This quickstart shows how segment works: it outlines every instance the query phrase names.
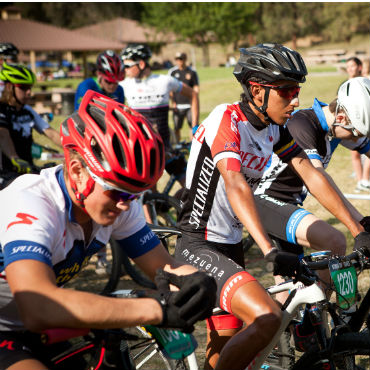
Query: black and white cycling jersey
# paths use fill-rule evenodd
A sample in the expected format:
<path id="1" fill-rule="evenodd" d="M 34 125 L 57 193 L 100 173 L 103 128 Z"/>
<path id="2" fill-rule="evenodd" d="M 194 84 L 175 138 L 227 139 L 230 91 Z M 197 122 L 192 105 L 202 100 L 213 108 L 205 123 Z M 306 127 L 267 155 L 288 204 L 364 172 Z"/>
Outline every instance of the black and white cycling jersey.
<path id="1" fill-rule="evenodd" d="M 362 154 L 367 153 L 370 149 L 370 143 L 369 139 L 364 137 L 360 138 L 356 141 L 336 139 L 329 136 L 329 128 L 322 107 L 328 105 L 315 99 L 312 107 L 307 109 L 303 109 L 296 112 L 286 125 L 294 139 L 305 152 L 310 159 L 316 159 L 321 161 L 325 169 L 327 167 L 335 150 L 339 144 L 351 150 L 356 150 Z M 307 190 L 299 176 L 275 155 L 273 155 L 254 194 L 266 194 L 277 199 L 296 204 L 302 204 L 307 194 Z"/>
<path id="2" fill-rule="evenodd" d="M 186 182 L 186 188 L 183 194 L 183 208 L 180 216 L 179 225 L 182 230 L 192 236 L 219 243 L 235 244 L 241 242 L 243 226 L 235 214 L 228 200 L 223 179 L 216 166 L 217 162 L 225 158 L 234 159 L 240 163 L 240 168 L 252 190 L 256 188 L 261 178 L 265 168 L 274 151 L 284 162 L 288 162 L 295 156 L 299 154 L 301 150 L 285 127 L 274 125 L 255 127 L 245 115 L 239 104 L 223 104 L 216 107 L 199 127 L 192 141 L 192 145 L 187 167 Z"/>

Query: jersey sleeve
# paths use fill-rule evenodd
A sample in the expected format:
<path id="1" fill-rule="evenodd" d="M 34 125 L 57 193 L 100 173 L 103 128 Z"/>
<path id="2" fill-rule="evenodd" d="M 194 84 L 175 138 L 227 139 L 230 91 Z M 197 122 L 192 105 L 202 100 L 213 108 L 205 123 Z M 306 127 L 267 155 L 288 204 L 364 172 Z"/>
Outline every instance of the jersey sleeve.
<path id="1" fill-rule="evenodd" d="M 279 132 L 279 139 L 274 145 L 273 150 L 284 163 L 289 162 L 293 158 L 299 154 L 302 150 L 293 138 L 286 126 L 278 126 Z"/>
<path id="2" fill-rule="evenodd" d="M 361 154 L 366 154 L 370 149 L 370 142 L 369 138 L 365 137 L 360 137 L 356 142 L 349 140 L 343 140 L 340 142 L 342 146 L 343 146 L 351 150 L 355 150 L 359 152 Z"/>
<path id="3" fill-rule="evenodd" d="M 10 123 L 10 118 L 8 114 L 7 113 L 7 109 L 5 104 L 1 104 L 0 102 L 0 127 L 3 127 L 8 128 Z"/>
<path id="4" fill-rule="evenodd" d="M 319 132 L 312 123 L 306 115 L 301 112 L 298 112 L 288 121 L 287 126 L 290 133 L 299 146 L 302 148 L 310 159 L 316 159 L 321 161 L 321 157 L 318 151 L 319 144 L 320 140 L 319 136 Z"/>
<path id="5" fill-rule="evenodd" d="M 195 86 L 199 85 L 199 79 L 198 75 L 196 71 L 192 70 L 192 82 L 193 86 Z"/>
<path id="6" fill-rule="evenodd" d="M 4 258 L 4 268 L 11 263 L 20 260 L 29 259 L 42 262 L 52 267 L 52 255 L 56 237 L 53 232 L 55 225 L 59 222 L 53 206 L 48 199 L 37 197 L 27 192 L 18 193 L 16 198 L 7 192 L 0 197 L 0 200 L 4 200 L 3 204 L 10 210 L 6 214 L 1 216 L 1 220 L 0 241 Z"/>
<path id="7" fill-rule="evenodd" d="M 227 104 L 216 107 L 210 114 L 206 121 L 208 122 L 205 138 L 210 147 L 215 166 L 219 160 L 226 158 L 233 158 L 241 162 L 240 153 L 240 134 L 238 128 L 239 117 L 237 116 L 236 112 L 231 110 Z"/>
<path id="8" fill-rule="evenodd" d="M 159 240 L 155 233 L 150 229 L 148 225 L 145 226 L 133 234 L 126 238 L 118 240 L 118 242 L 125 251 L 127 255 L 131 258 L 136 258 L 141 256 L 148 252 L 160 244 Z"/>
<path id="9" fill-rule="evenodd" d="M 28 105 L 25 105 L 24 108 L 30 112 L 34 118 L 35 124 L 34 128 L 36 129 L 38 133 L 42 134 L 46 129 L 50 128 L 50 125 L 36 112 Z"/>
<path id="10" fill-rule="evenodd" d="M 183 83 L 175 78 L 171 76 L 167 76 L 168 78 L 168 82 L 169 90 L 174 92 L 176 93 L 181 91 L 183 86 Z"/>
<path id="11" fill-rule="evenodd" d="M 74 106 L 75 110 L 78 110 L 79 107 L 83 97 L 87 91 L 88 90 L 90 89 L 95 91 L 97 90 L 95 81 L 91 78 L 88 79 L 83 81 L 78 85 L 75 95 Z"/>

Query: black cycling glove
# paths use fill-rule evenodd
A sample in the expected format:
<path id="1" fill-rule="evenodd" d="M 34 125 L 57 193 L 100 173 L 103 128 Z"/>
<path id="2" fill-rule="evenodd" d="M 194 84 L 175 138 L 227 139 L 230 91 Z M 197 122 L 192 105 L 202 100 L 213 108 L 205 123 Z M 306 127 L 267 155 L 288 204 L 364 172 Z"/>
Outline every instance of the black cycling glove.
<path id="1" fill-rule="evenodd" d="M 284 276 L 294 277 L 298 274 L 300 266 L 300 261 L 298 255 L 278 250 L 277 248 L 273 248 L 269 253 L 264 256 L 265 260 L 274 264 L 273 276 L 278 275 Z"/>
<path id="2" fill-rule="evenodd" d="M 157 326 L 171 328 L 178 328 L 185 332 L 192 332 L 194 329 L 193 324 L 198 321 L 206 318 L 212 315 L 212 310 L 215 306 L 216 300 L 216 293 L 217 287 L 214 278 L 203 272 L 196 272 L 192 274 L 179 276 L 174 274 L 169 273 L 161 269 L 157 271 L 155 279 L 158 291 L 152 295 L 161 305 L 163 312 L 163 318 L 162 323 Z M 171 284 L 179 288 L 179 291 L 169 291 L 169 285 Z"/>
<path id="3" fill-rule="evenodd" d="M 362 250 L 366 257 L 370 257 L 370 233 L 366 231 L 358 234 L 354 239 L 355 241 L 353 250 Z"/>
<path id="4" fill-rule="evenodd" d="M 370 232 L 370 216 L 365 216 L 360 222 L 360 224 L 364 227 L 365 231 Z"/>

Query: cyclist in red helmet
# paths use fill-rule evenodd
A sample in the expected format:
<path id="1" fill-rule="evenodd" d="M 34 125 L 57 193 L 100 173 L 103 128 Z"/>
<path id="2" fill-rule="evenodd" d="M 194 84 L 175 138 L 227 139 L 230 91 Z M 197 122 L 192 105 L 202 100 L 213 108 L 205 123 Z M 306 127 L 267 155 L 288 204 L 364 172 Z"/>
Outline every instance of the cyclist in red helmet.
<path id="1" fill-rule="evenodd" d="M 121 103 L 124 103 L 124 92 L 122 87 L 117 84 L 125 78 L 124 68 L 120 57 L 112 50 L 106 50 L 98 55 L 96 63 L 97 75 L 96 77 L 91 77 L 83 81 L 78 85 L 75 96 L 75 110 L 78 109 L 83 97 L 88 90 L 92 90 L 105 95 Z"/>
<path id="2" fill-rule="evenodd" d="M 209 316 L 215 303 L 216 283 L 208 274 L 198 272 L 192 266 L 176 262 L 167 252 L 147 225 L 140 204 L 135 200 L 141 192 L 153 186 L 163 172 L 164 164 L 163 142 L 143 116 L 96 92 L 87 91 L 78 110 L 61 124 L 61 135 L 66 159 L 65 164 L 44 170 L 38 175 L 22 175 L 0 193 L 1 204 L 8 212 L 2 212 L 0 218 L 0 259 L 3 263 L 0 271 L 0 343 L 12 343 L 0 347 L 0 369 L 37 369 L 46 367 L 47 357 L 53 350 L 44 347 L 35 334 L 47 328 L 113 328 L 147 324 L 192 330 L 195 322 Z M 104 297 L 96 294 L 60 288 L 77 274 L 92 255 L 105 246 L 112 236 L 145 272 L 154 279 L 161 290 L 147 298 L 139 299 L 123 299 Z M 166 283 L 176 284 L 180 290 L 173 292 L 165 289 Z"/>

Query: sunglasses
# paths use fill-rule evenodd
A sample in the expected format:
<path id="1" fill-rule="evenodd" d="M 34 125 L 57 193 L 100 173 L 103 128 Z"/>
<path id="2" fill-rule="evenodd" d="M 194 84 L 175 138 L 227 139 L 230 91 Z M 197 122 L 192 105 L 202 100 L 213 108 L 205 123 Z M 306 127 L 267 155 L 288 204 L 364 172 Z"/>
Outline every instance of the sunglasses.
<path id="1" fill-rule="evenodd" d="M 15 84 L 13 85 L 20 89 L 24 91 L 28 91 L 28 90 L 32 89 L 33 85 L 29 84 Z"/>
<path id="2" fill-rule="evenodd" d="M 95 182 L 99 184 L 103 189 L 105 194 L 112 199 L 118 202 L 118 201 L 122 201 L 122 202 L 135 200 L 141 197 L 141 193 L 137 194 L 133 194 L 126 192 L 119 188 L 108 184 L 102 179 L 94 174 L 87 166 L 86 168 L 89 174 Z"/>
<path id="3" fill-rule="evenodd" d="M 124 63 L 124 68 L 126 69 L 127 67 L 127 69 L 139 64 L 139 62 L 134 62 L 130 63 Z"/>
<path id="4" fill-rule="evenodd" d="M 115 82 L 108 81 L 108 80 L 104 78 L 105 83 L 109 85 L 118 85 L 118 82 L 117 81 Z"/>
<path id="5" fill-rule="evenodd" d="M 286 85 L 276 86 L 274 85 L 262 84 L 250 81 L 249 83 L 252 85 L 257 85 L 270 88 L 277 91 L 278 95 L 283 98 L 288 100 L 292 100 L 294 98 L 298 96 L 301 88 L 300 86 L 292 85 Z"/>

